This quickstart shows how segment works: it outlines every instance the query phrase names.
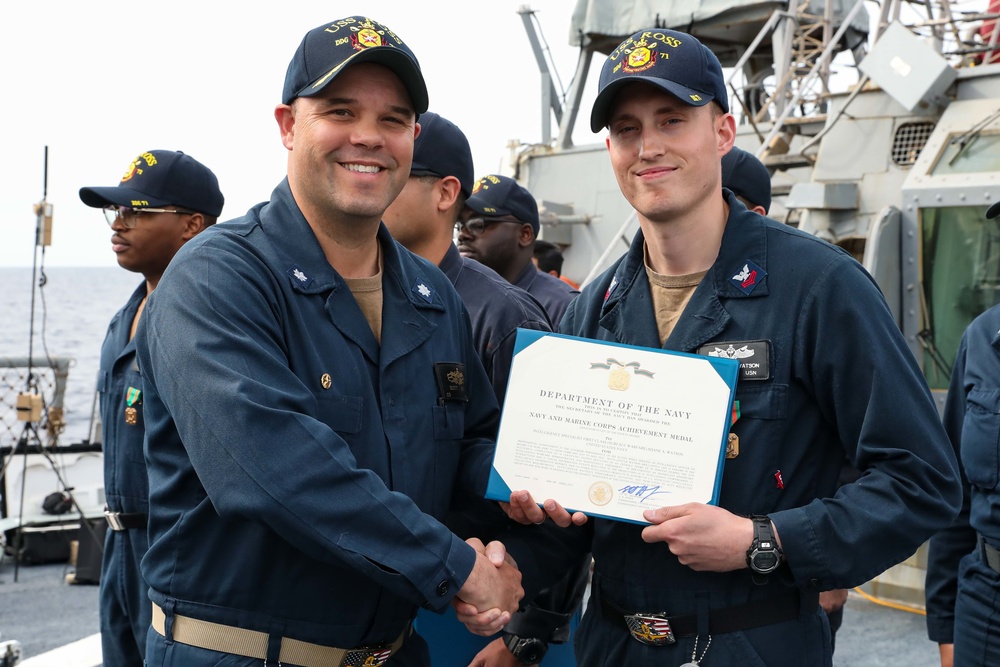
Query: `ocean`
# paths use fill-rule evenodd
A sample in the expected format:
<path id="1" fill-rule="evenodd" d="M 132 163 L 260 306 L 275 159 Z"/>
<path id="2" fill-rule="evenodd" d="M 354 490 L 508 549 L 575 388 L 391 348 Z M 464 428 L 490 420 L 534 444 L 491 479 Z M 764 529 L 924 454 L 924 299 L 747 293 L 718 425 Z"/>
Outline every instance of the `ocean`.
<path id="1" fill-rule="evenodd" d="M 88 440 L 101 350 L 108 323 L 142 281 L 142 276 L 117 267 L 53 267 L 44 269 L 45 286 L 35 290 L 33 357 L 68 357 L 72 359 L 64 402 L 66 428 L 59 440 L 60 446 Z M 19 268 L 0 268 L 0 311 L 3 315 L 3 325 L 0 329 L 0 357 L 27 357 L 31 329 L 32 267 Z M 17 395 L 2 395 L 2 410 L 7 410 Z"/>

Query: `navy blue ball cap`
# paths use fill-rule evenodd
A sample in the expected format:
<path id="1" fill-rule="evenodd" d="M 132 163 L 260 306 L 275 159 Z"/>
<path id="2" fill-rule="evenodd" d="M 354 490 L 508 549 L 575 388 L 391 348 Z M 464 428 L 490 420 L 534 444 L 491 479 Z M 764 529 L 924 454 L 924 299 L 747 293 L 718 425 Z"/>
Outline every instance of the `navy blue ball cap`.
<path id="1" fill-rule="evenodd" d="M 599 83 L 599 92 L 592 109 L 591 120 L 592 132 L 598 132 L 608 125 L 615 96 L 623 87 L 635 82 L 644 82 L 658 87 L 691 106 L 702 106 L 715 100 L 727 113 L 730 108 L 720 61 L 712 52 L 694 37 L 688 34 L 666 29 L 648 29 L 639 31 L 626 39 L 610 53 L 602 68 Z"/>
<path id="2" fill-rule="evenodd" d="M 530 192 L 510 177 L 499 175 L 488 175 L 477 180 L 472 191 L 472 195 L 467 201 L 465 205 L 481 215 L 493 217 L 511 216 L 524 223 L 530 224 L 536 236 L 539 231 L 539 215 L 536 201 Z"/>
<path id="3" fill-rule="evenodd" d="M 756 156 L 733 145 L 731 150 L 722 159 L 722 169 L 721 178 L 722 186 L 727 188 L 735 194 L 752 203 L 763 207 L 768 213 L 771 201 L 771 186 L 770 173 Z"/>
<path id="4" fill-rule="evenodd" d="M 468 198 L 472 193 L 474 178 L 473 158 L 469 142 L 465 134 L 452 122 L 433 112 L 426 112 L 420 116 L 419 122 L 421 129 L 415 141 L 411 171 L 414 175 L 434 175 L 440 177 L 453 176 L 459 180 L 463 194 Z"/>
<path id="5" fill-rule="evenodd" d="M 153 150 L 142 153 L 129 164 L 118 186 L 106 187 L 82 187 L 78 194 L 85 205 L 100 208 L 112 205 L 131 207 L 158 207 L 173 205 L 212 216 L 218 217 L 222 212 L 224 201 L 216 176 L 208 167 L 182 152 L 165 150 Z"/>
<path id="6" fill-rule="evenodd" d="M 1000 216 L 1000 200 L 989 207 L 986 213 L 986 216 L 989 220 Z"/>
<path id="7" fill-rule="evenodd" d="M 422 114 L 428 108 L 428 93 L 417 59 L 401 38 L 384 25 L 365 16 L 352 16 L 320 26 L 306 33 L 287 68 L 281 102 L 288 105 L 298 97 L 308 97 L 318 94 L 341 72 L 351 65 L 364 62 L 381 64 L 394 72 L 401 80 L 408 92 L 416 114 Z"/>

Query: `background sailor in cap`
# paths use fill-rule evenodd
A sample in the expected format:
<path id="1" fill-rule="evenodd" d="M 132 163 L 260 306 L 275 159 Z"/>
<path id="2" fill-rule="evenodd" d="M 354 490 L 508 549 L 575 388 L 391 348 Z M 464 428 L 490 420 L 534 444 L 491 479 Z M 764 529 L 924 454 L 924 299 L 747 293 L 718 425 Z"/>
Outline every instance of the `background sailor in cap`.
<path id="1" fill-rule="evenodd" d="M 224 199 L 213 171 L 183 152 L 156 150 L 143 152 L 129 164 L 118 186 L 80 188 L 80 198 L 87 206 L 102 208 L 112 231 L 111 244 L 120 266 L 145 278 L 122 309 L 112 318 L 102 347 L 97 389 L 100 397 L 106 509 L 109 530 L 105 540 L 100 583 L 100 623 L 104 666 L 109 667 L 142 665 L 151 609 L 146 586 L 140 572 L 140 562 L 147 549 L 148 482 L 143 453 L 144 429 L 142 379 L 136 361 L 135 332 L 146 302 L 172 258 L 182 245 L 216 221 L 223 208 Z"/>
<path id="2" fill-rule="evenodd" d="M 857 586 L 912 554 L 920 544 L 953 519 L 960 505 L 957 465 L 926 383 L 875 282 L 847 252 L 746 209 L 721 183 L 721 160 L 735 142 L 735 120 L 729 112 L 721 66 L 715 56 L 691 35 L 652 28 L 628 37 L 605 61 L 591 118 L 594 132 L 607 128 L 608 155 L 623 194 L 637 212 L 640 228 L 629 251 L 571 304 L 559 330 L 565 334 L 697 354 L 732 344 L 754 350 L 756 368 L 740 372 L 731 432 L 738 442 L 725 460 L 718 506 L 695 503 L 648 509 L 645 526 L 603 519 L 592 520 L 592 533 L 568 533 L 569 550 L 593 550 L 595 565 L 591 595 L 577 641 L 577 661 L 588 666 L 630 664 L 740 666 L 832 665 L 829 629 L 817 602 L 819 591 Z M 537 506 L 527 492 L 512 493 L 510 515 L 523 523 L 550 516 L 563 527 L 588 521 L 583 514 L 570 515 L 553 500 Z M 863 474 L 858 481 L 837 487 L 844 458 Z"/>
<path id="3" fill-rule="evenodd" d="M 483 610 L 471 625 L 488 635 L 508 621 L 522 595 L 519 572 L 501 546 L 459 539 L 441 523 L 450 504 L 480 502 L 491 462 L 498 410 L 490 383 L 479 361 L 460 297 L 439 269 L 396 243 L 379 220 L 408 180 L 419 115 L 427 110 L 427 92 L 416 57 L 395 32 L 371 18 L 355 15 L 320 26 L 306 34 L 288 66 L 282 98 L 274 113 L 288 157 L 287 176 L 267 201 L 200 237 L 180 251 L 149 302 L 137 336 L 144 385 L 150 486 L 150 548 L 142 564 L 154 607 L 147 654 L 148 665 L 361 665 L 428 665 L 426 645 L 409 631 L 418 606 L 439 610 L 459 598 Z"/>
<path id="4" fill-rule="evenodd" d="M 384 215 L 384 222 L 396 241 L 438 266 L 455 286 L 470 316 L 475 347 L 491 381 L 498 404 L 503 404 L 518 328 L 552 331 L 542 306 L 530 294 L 513 285 L 484 264 L 462 256 L 453 242 L 458 216 L 472 192 L 474 182 L 472 153 L 467 137 L 452 121 L 429 111 L 420 116 L 421 131 L 415 142 L 413 162 L 406 185 Z M 428 642 L 432 664 L 436 667 L 466 667 L 480 659 L 491 666 L 497 659 L 502 664 L 517 665 L 529 660 L 551 667 L 574 664 L 570 640 L 570 621 L 581 600 L 566 590 L 577 584 L 582 592 L 589 569 L 589 558 L 557 585 L 544 590 L 528 605 L 524 605 L 505 629 L 504 637 L 493 640 L 465 633 L 452 612 L 440 615 L 424 609 L 418 614 L 416 630 Z M 460 536 L 482 536 L 485 531 L 497 532 L 497 526 L 485 526 L 481 516 L 455 507 L 445 523 Z M 498 512 L 502 527 L 507 523 L 506 516 Z"/>
<path id="5" fill-rule="evenodd" d="M 540 225 L 537 203 L 529 191 L 510 177 L 493 174 L 478 179 L 459 217 L 458 234 L 458 248 L 463 256 L 481 262 L 495 271 L 511 283 L 525 290 L 542 304 L 553 326 L 558 326 L 567 306 L 579 292 L 564 282 L 549 274 L 538 272 L 532 260 L 535 241 L 539 233 Z"/>

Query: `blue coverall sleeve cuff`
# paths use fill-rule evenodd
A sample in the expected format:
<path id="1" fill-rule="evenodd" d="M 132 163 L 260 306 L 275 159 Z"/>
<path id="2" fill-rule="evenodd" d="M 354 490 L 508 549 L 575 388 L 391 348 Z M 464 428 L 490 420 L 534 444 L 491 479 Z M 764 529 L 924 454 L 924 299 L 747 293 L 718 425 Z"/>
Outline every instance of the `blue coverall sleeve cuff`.
<path id="1" fill-rule="evenodd" d="M 929 640 L 941 644 L 950 644 L 954 643 L 954 616 L 944 617 L 928 613 L 926 620 Z"/>
<path id="2" fill-rule="evenodd" d="M 776 530 L 786 562 L 793 578 L 795 585 L 806 590 L 823 591 L 841 588 L 832 579 L 824 550 L 809 520 L 806 508 L 795 509 L 776 512 L 769 515 Z"/>
<path id="3" fill-rule="evenodd" d="M 453 535 L 451 548 L 440 570 L 433 576 L 426 580 L 422 588 L 422 592 L 426 600 L 424 607 L 436 611 L 441 611 L 448 605 L 465 583 L 472 571 L 476 560 L 476 553 L 474 549 L 458 537 Z"/>

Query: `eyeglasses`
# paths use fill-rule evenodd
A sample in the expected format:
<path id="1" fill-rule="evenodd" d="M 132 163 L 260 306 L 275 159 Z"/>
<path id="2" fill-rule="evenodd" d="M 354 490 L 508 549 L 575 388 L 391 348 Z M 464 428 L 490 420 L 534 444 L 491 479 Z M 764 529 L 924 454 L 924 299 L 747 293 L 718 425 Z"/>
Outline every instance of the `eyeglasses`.
<path id="1" fill-rule="evenodd" d="M 455 222 L 455 230 L 460 233 L 464 228 L 472 237 L 477 237 L 483 234 L 489 226 L 501 223 L 505 223 L 526 224 L 519 220 L 507 217 L 475 217 L 463 222 L 459 220 Z"/>
<path id="2" fill-rule="evenodd" d="M 188 215 L 192 215 L 196 213 L 195 211 L 180 209 L 146 208 L 137 208 L 122 206 L 113 205 L 104 207 L 103 208 L 104 215 L 109 226 L 113 225 L 116 219 L 120 219 L 123 225 L 128 229 L 134 228 L 138 223 L 140 216 L 144 214 L 161 213 L 166 213 Z"/>

